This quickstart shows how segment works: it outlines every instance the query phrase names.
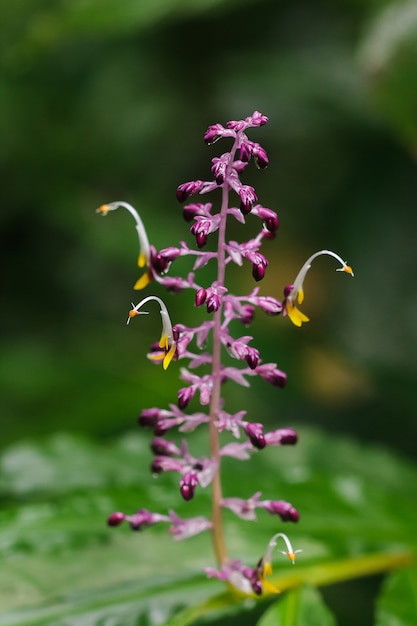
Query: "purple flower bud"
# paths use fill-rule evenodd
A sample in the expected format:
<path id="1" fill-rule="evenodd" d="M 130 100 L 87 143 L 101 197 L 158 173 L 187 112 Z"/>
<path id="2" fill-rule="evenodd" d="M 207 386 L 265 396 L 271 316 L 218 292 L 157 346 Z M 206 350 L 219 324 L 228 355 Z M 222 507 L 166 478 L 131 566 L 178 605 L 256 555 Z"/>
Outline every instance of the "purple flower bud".
<path id="1" fill-rule="evenodd" d="M 178 186 L 176 195 L 179 202 L 183 202 L 190 196 L 201 191 L 204 185 L 204 181 L 197 180 L 195 181 L 190 181 L 182 184 Z"/>
<path id="2" fill-rule="evenodd" d="M 183 467 L 183 463 L 179 460 L 173 459 L 169 457 L 165 456 L 157 455 L 153 460 L 151 464 L 151 472 L 154 474 L 158 474 L 169 471 L 182 471 Z"/>
<path id="3" fill-rule="evenodd" d="M 254 298 L 255 304 L 261 308 L 266 314 L 271 315 L 277 315 L 282 312 L 282 303 L 272 297 L 268 296 L 261 296 Z"/>
<path id="4" fill-rule="evenodd" d="M 248 185 L 242 185 L 238 192 L 241 201 L 240 208 L 243 215 L 246 215 L 250 213 L 253 205 L 258 199 L 256 194 L 254 188 Z"/>
<path id="5" fill-rule="evenodd" d="M 294 285 L 291 284 L 284 287 L 283 294 L 284 292 L 284 297 L 287 298 L 291 293 L 293 291 Z"/>
<path id="6" fill-rule="evenodd" d="M 125 518 L 129 521 L 132 530 L 140 531 L 150 526 L 162 521 L 169 521 L 169 517 L 156 513 L 152 513 L 145 509 L 141 509 L 136 513 Z"/>
<path id="7" fill-rule="evenodd" d="M 210 231 L 210 227 L 209 229 L 210 224 L 205 220 L 200 220 L 191 225 L 190 231 L 196 238 L 197 246 L 201 249 L 207 242 L 208 238 L 208 234 Z"/>
<path id="8" fill-rule="evenodd" d="M 258 365 L 260 356 L 258 350 L 247 345 L 248 341 L 252 339 L 251 337 L 244 337 L 239 340 L 229 341 L 225 343 L 226 347 L 233 358 L 245 360 L 251 369 L 255 369 Z"/>
<path id="9" fill-rule="evenodd" d="M 164 419 L 166 420 L 162 420 L 155 426 L 154 430 L 154 434 L 157 436 L 163 437 L 168 431 L 168 430 L 176 425 L 175 420 L 169 419 Z"/>
<path id="10" fill-rule="evenodd" d="M 183 206 L 183 214 L 185 221 L 189 222 L 193 220 L 195 216 L 202 215 L 208 216 L 212 207 L 211 203 L 204 204 L 202 203 L 194 203 L 188 204 Z"/>
<path id="11" fill-rule="evenodd" d="M 108 516 L 107 522 L 108 526 L 113 527 L 119 526 L 126 518 L 125 514 L 121 512 L 115 512 Z"/>
<path id="12" fill-rule="evenodd" d="M 179 248 L 170 246 L 161 250 L 160 249 L 159 256 L 164 259 L 168 262 L 171 262 L 175 260 L 181 255 L 181 251 Z"/>
<path id="13" fill-rule="evenodd" d="M 254 318 L 255 311 L 255 307 L 254 307 L 250 305 L 244 305 L 242 308 L 242 313 L 240 317 L 240 322 L 245 325 L 250 325 L 252 322 Z"/>
<path id="14" fill-rule="evenodd" d="M 152 408 L 148 409 L 144 409 L 141 413 L 138 419 L 139 425 L 145 427 L 149 426 L 150 427 L 154 427 L 157 423 L 159 419 L 161 414 L 161 410 L 157 408 Z"/>
<path id="15" fill-rule="evenodd" d="M 194 497 L 195 489 L 199 483 L 198 475 L 195 471 L 192 471 L 185 473 L 180 482 L 180 491 L 182 496 L 184 500 L 189 501 Z"/>
<path id="16" fill-rule="evenodd" d="M 244 359 L 250 368 L 254 370 L 257 366 L 259 362 L 260 354 L 259 356 L 259 351 L 255 348 L 254 348 L 247 346 L 247 350 Z"/>
<path id="17" fill-rule="evenodd" d="M 172 456 L 179 455 L 181 450 L 176 446 L 174 442 L 166 440 L 160 437 L 155 437 L 150 445 L 151 449 L 155 455 L 168 456 Z"/>
<path id="18" fill-rule="evenodd" d="M 169 261 L 165 259 L 159 254 L 152 254 L 151 257 L 151 266 L 154 271 L 159 275 L 160 275 L 166 272 L 169 267 L 170 263 Z"/>
<path id="19" fill-rule="evenodd" d="M 265 125 L 269 120 L 270 119 L 266 116 L 257 111 L 255 111 L 252 115 L 250 119 L 251 119 L 251 124 L 253 127 Z"/>
<path id="20" fill-rule="evenodd" d="M 282 388 L 286 385 L 287 381 L 287 377 L 286 373 L 276 368 L 276 365 L 272 363 L 262 364 L 256 368 L 256 373 L 260 375 L 265 381 L 277 387 Z"/>
<path id="21" fill-rule="evenodd" d="M 226 129 L 220 124 L 216 124 L 214 125 L 210 125 L 207 130 L 204 136 L 204 140 L 207 145 L 212 145 L 222 137 L 225 133 Z"/>
<path id="22" fill-rule="evenodd" d="M 244 432 L 248 437 L 251 443 L 255 448 L 259 449 L 263 449 L 267 444 L 263 432 L 263 424 L 259 423 L 251 423 L 245 422 L 243 428 Z"/>
<path id="23" fill-rule="evenodd" d="M 298 436 L 296 432 L 291 428 L 285 428 L 281 429 L 278 429 L 265 434 L 265 440 L 267 445 L 294 445 L 298 440 Z"/>
<path id="24" fill-rule="evenodd" d="M 253 264 L 252 267 L 252 275 L 255 280 L 258 281 L 262 280 L 264 278 L 266 269 L 266 265 L 262 264 Z"/>
<path id="25" fill-rule="evenodd" d="M 252 213 L 264 221 L 263 222 L 264 228 L 268 231 L 272 233 L 276 231 L 279 227 L 279 220 L 277 214 L 269 208 L 264 207 L 260 205 L 256 205 L 252 210 Z"/>
<path id="26" fill-rule="evenodd" d="M 268 265 L 268 261 L 265 256 L 258 252 L 254 252 L 250 250 L 244 252 L 244 256 L 252 263 L 252 274 L 254 278 L 258 281 L 262 279 L 265 274 L 265 270 Z"/>
<path id="27" fill-rule="evenodd" d="M 197 290 L 195 298 L 195 305 L 198 307 L 205 303 L 207 296 L 207 292 L 204 288 L 200 288 L 202 289 Z"/>
<path id="28" fill-rule="evenodd" d="M 207 298 L 206 302 L 207 310 L 208 313 L 212 313 L 216 311 L 220 308 L 221 301 L 219 296 L 217 294 L 213 293 Z"/>
<path id="29" fill-rule="evenodd" d="M 196 387 L 192 385 L 191 386 L 179 389 L 178 392 L 178 407 L 181 409 L 185 409 L 194 396 L 195 395 Z"/>
<path id="30" fill-rule="evenodd" d="M 244 162 L 248 162 L 250 159 L 252 155 L 252 142 L 248 141 L 244 141 L 240 147 L 240 151 L 239 154 L 240 160 Z"/>
<path id="31" fill-rule="evenodd" d="M 197 233 L 193 233 L 196 237 L 196 242 L 199 249 L 203 248 L 206 244 L 208 239 L 207 235 L 201 232 L 195 232 Z"/>
<path id="32" fill-rule="evenodd" d="M 242 130 L 247 127 L 247 124 L 242 120 L 231 120 L 226 123 L 226 128 L 232 130 L 237 131 L 235 132 Z"/>
<path id="33" fill-rule="evenodd" d="M 225 153 L 220 157 L 216 157 L 211 160 L 213 164 L 211 170 L 215 178 L 217 185 L 222 185 L 226 177 L 227 166 L 230 158 L 230 153 Z"/>
<path id="34" fill-rule="evenodd" d="M 258 168 L 258 169 L 262 169 L 266 168 L 269 162 L 269 160 L 266 151 L 260 145 L 256 143 L 253 147 L 253 151 L 252 153 L 255 160 L 255 163 Z"/>
<path id="35" fill-rule="evenodd" d="M 296 444 L 298 440 L 298 436 L 297 433 L 292 429 L 288 428 L 286 429 L 281 429 L 281 445 L 292 445 Z"/>
<path id="36" fill-rule="evenodd" d="M 274 514 L 279 515 L 284 522 L 288 521 L 297 522 L 299 521 L 299 514 L 297 510 L 289 503 L 285 501 L 279 500 L 281 501 L 264 501 L 263 506 L 270 514 Z"/>

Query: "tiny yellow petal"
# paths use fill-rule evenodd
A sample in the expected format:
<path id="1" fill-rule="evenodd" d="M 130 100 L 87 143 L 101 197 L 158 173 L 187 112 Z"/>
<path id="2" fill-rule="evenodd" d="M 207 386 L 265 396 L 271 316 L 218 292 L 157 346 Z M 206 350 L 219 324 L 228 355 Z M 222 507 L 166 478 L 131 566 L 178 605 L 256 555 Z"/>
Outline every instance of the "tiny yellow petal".
<path id="1" fill-rule="evenodd" d="M 164 357 L 162 352 L 158 353 L 152 353 L 147 355 L 149 359 L 156 362 L 160 362 L 162 361 Z"/>
<path id="2" fill-rule="evenodd" d="M 177 344 L 173 343 L 164 358 L 163 363 L 163 369 L 165 370 L 167 369 L 175 354 L 176 350 L 176 345 Z"/>
<path id="3" fill-rule="evenodd" d="M 349 274 L 353 277 L 354 275 L 353 271 L 351 267 L 347 265 L 346 264 L 343 268 L 343 272 L 344 271 Z"/>
<path id="4" fill-rule="evenodd" d="M 304 292 L 302 287 L 298 290 L 297 299 L 298 303 L 301 305 L 304 299 Z"/>
<path id="5" fill-rule="evenodd" d="M 301 327 L 303 322 L 308 322 L 309 318 L 302 313 L 302 312 L 289 302 L 286 303 L 286 308 L 288 316 L 294 325 Z"/>
<path id="6" fill-rule="evenodd" d="M 280 593 L 280 590 L 274 585 L 267 580 L 263 578 L 262 583 L 263 591 L 268 592 L 273 594 L 277 594 Z"/>
<path id="7" fill-rule="evenodd" d="M 147 259 L 145 254 L 142 251 L 139 255 L 138 260 L 138 266 L 141 268 L 145 266 L 146 264 Z"/>
<path id="8" fill-rule="evenodd" d="M 147 271 L 146 273 L 142 275 L 142 277 L 138 279 L 134 286 L 135 291 L 136 290 L 141 290 L 143 289 L 150 284 L 151 280 Z"/>
<path id="9" fill-rule="evenodd" d="M 272 567 L 271 563 L 267 562 L 266 561 L 263 567 L 263 575 L 266 576 L 270 576 L 272 573 Z"/>
<path id="10" fill-rule="evenodd" d="M 162 349 L 168 350 L 169 345 L 168 342 L 168 338 L 166 335 L 162 335 L 159 341 L 159 347 Z"/>
<path id="11" fill-rule="evenodd" d="M 131 310 L 130 310 L 128 314 L 129 318 L 132 318 L 140 314 L 139 313 L 139 312 L 133 309 Z"/>
<path id="12" fill-rule="evenodd" d="M 102 204 L 96 211 L 97 213 L 101 213 L 103 215 L 107 215 L 108 211 L 109 213 L 110 207 L 106 204 Z"/>

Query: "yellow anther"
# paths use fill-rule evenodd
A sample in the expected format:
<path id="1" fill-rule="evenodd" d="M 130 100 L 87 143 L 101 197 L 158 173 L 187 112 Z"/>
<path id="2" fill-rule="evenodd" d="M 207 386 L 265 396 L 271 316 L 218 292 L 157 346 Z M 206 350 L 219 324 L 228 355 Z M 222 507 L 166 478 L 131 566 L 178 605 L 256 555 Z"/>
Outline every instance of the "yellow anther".
<path id="1" fill-rule="evenodd" d="M 293 564 L 295 564 L 296 556 L 296 554 L 291 552 L 288 552 L 286 553 L 288 557 L 292 563 Z"/>
<path id="2" fill-rule="evenodd" d="M 107 215 L 107 214 L 110 210 L 110 209 L 109 205 L 105 204 L 104 204 L 97 208 L 96 212 L 101 214 L 103 215 Z"/>
<path id="3" fill-rule="evenodd" d="M 353 277 L 354 275 L 353 271 L 351 267 L 347 265 L 346 264 L 343 268 L 343 271 L 349 274 Z"/>
<path id="4" fill-rule="evenodd" d="M 129 318 L 132 318 L 140 314 L 139 313 L 139 312 L 133 309 L 131 309 L 128 314 Z"/>

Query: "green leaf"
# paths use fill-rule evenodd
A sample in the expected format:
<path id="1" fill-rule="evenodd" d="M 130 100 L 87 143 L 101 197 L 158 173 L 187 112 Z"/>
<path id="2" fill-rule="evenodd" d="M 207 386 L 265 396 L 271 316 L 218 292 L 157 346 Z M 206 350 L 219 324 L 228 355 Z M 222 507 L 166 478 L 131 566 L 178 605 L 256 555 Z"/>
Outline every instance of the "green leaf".
<path id="1" fill-rule="evenodd" d="M 270 607 L 258 622 L 257 626 L 335 626 L 336 622 L 332 614 L 324 603 L 319 592 L 311 587 L 305 585 L 287 593 Z"/>
<path id="2" fill-rule="evenodd" d="M 377 604 L 376 615 L 376 626 L 414 626 L 417 622 L 417 568 L 413 567 L 393 574 L 388 577 L 385 582 Z"/>
<path id="3" fill-rule="evenodd" d="M 199 490 L 191 503 L 183 502 L 179 494 L 178 477 L 172 474 L 153 479 L 147 470 L 152 456 L 148 446 L 151 437 L 146 431 L 130 432 L 112 443 L 102 444 L 61 433 L 41 442 L 22 442 L 6 449 L 0 458 L 0 495 L 4 503 L 0 512 L 0 542 L 3 560 L 0 578 L 1 625 L 92 625 L 105 623 L 106 616 L 114 616 L 114 624 L 153 624 L 168 620 L 175 614 L 174 624 L 187 624 L 202 616 L 208 617 L 245 610 L 246 604 L 231 594 L 212 595 L 225 588 L 217 581 L 206 579 L 202 572 L 205 566 L 214 566 L 209 534 L 202 534 L 183 542 L 173 542 L 162 524 L 135 534 L 127 527 L 109 529 L 105 522 L 108 514 L 118 509 L 130 513 L 141 507 L 164 513 L 173 508 L 181 517 L 210 514 L 210 490 Z M 294 568 L 277 550 L 273 560 L 274 574 L 272 580 L 282 591 L 306 584 L 321 585 L 404 566 L 415 543 L 414 513 L 408 486 L 417 482 L 417 472 L 413 466 L 379 448 L 364 447 L 349 440 L 330 437 L 318 431 L 301 430 L 298 446 L 263 450 L 246 463 L 226 459 L 223 470 L 225 498 L 233 495 L 247 498 L 261 488 L 264 498 L 289 500 L 301 510 L 300 524 L 286 524 L 285 529 L 296 549 L 303 549 Z M 225 530 L 230 556 L 254 567 L 272 535 L 284 529 L 281 521 L 261 511 L 257 523 L 243 521 L 226 511 Z M 190 438 L 190 448 L 197 456 L 208 452 L 203 428 Z"/>
<path id="4" fill-rule="evenodd" d="M 413 148 L 417 148 L 417 121 L 415 112 L 417 108 L 417 3 L 413 0 L 392 3 L 382 9 L 371 22 L 361 47 L 360 59 L 376 104 L 383 113 L 408 141 Z"/>

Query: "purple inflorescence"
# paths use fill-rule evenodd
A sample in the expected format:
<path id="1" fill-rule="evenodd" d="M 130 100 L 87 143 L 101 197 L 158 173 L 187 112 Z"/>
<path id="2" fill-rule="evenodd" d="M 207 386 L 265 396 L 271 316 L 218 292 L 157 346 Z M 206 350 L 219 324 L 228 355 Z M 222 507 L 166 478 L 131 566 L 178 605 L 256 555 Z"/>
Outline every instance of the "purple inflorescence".
<path id="1" fill-rule="evenodd" d="M 279 315 L 283 310 L 283 304 L 271 296 L 259 294 L 259 285 L 246 295 L 234 295 L 228 291 L 225 275 L 229 265 L 242 266 L 248 281 L 260 283 L 265 276 L 268 260 L 260 250 L 265 240 L 273 238 L 279 226 L 278 216 L 274 211 L 259 204 L 255 188 L 241 181 L 241 177 L 252 160 L 258 169 L 264 169 L 269 161 L 265 149 L 247 137 L 246 131 L 267 124 L 267 117 L 256 111 L 243 120 L 209 126 L 203 140 L 210 145 L 222 139 L 232 143 L 230 149 L 212 160 L 211 172 L 214 179 L 189 181 L 179 185 L 176 194 L 179 202 L 184 203 L 183 212 L 196 247 L 183 241 L 158 251 L 150 245 L 147 263 L 147 278 L 140 284 L 147 285 L 152 279 L 166 287 L 169 292 L 178 293 L 186 289 L 194 291 L 195 307 L 205 307 L 209 317 L 194 327 L 178 324 L 172 328 L 161 308 L 164 327 L 161 340 L 152 344 L 148 355 L 151 360 L 167 367 L 172 359 L 188 363 L 178 371 L 182 384 L 177 394 L 177 401 L 166 409 L 154 408 L 143 409 L 138 419 L 139 425 L 153 429 L 151 472 L 156 477 L 171 471 L 178 475 L 179 493 L 187 503 L 201 490 L 213 483 L 213 511 L 229 510 L 243 520 L 255 521 L 257 509 L 277 516 L 283 521 L 298 522 L 299 514 L 291 504 L 282 500 L 262 500 L 260 491 L 246 499 L 221 495 L 220 470 L 221 460 L 226 456 L 243 462 L 266 447 L 296 444 L 297 434 L 290 428 L 267 431 L 259 418 L 249 421 L 245 411 L 227 412 L 221 396 L 222 385 L 228 381 L 249 388 L 251 377 L 258 376 L 275 387 L 283 388 L 288 376 L 273 363 L 263 363 L 259 349 L 251 345 L 252 337 L 248 335 L 234 336 L 235 320 L 246 326 L 251 325 L 258 310 L 269 316 Z M 173 539 L 183 539 L 211 529 L 215 546 L 221 531 L 218 514 L 182 519 L 173 510 L 164 515 L 141 509 L 131 516 L 117 511 L 108 517 L 108 526 L 117 526 L 127 521 L 133 530 L 140 531 L 159 522 L 167 523 Z M 239 561 L 230 561 L 219 547 L 217 551 L 219 570 L 208 569 L 207 574 L 227 581 L 241 590 L 260 595 L 263 591 L 264 579 L 262 567 L 248 568 Z M 166 437 L 176 430 L 184 436 L 204 425 L 210 433 L 210 453 L 206 456 L 192 457 L 185 439 L 177 443 Z M 258 234 L 241 243 L 228 239 L 226 227 L 229 219 L 257 227 Z M 195 260 L 191 271 L 186 277 L 167 275 L 178 258 L 190 256 Z M 196 278 L 197 271 L 213 261 L 217 265 L 216 278 L 207 284 L 200 284 Z M 221 204 L 216 212 L 212 203 L 197 202 L 192 196 L 204 195 L 217 190 L 221 191 Z M 140 304 L 131 311 L 131 316 L 138 314 Z M 220 446 L 219 439 L 221 433 L 227 438 Z M 196 373 L 200 366 L 205 373 Z"/>

